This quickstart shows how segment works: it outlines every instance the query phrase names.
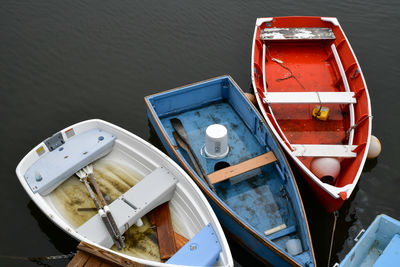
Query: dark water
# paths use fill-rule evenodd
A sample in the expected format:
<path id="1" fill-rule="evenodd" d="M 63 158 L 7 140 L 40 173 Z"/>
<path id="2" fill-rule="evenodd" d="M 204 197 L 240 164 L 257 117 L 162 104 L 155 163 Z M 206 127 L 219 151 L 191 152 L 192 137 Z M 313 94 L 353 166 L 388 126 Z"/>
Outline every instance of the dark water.
<path id="1" fill-rule="evenodd" d="M 145 111 L 144 96 L 170 88 L 224 74 L 230 74 L 245 91 L 250 91 L 250 60 L 252 35 L 256 18 L 266 16 L 300 15 L 333 16 L 338 18 L 355 51 L 367 81 L 373 109 L 373 132 L 382 142 L 384 148 L 380 157 L 367 163 L 358 186 L 350 199 L 340 211 L 333 253 L 333 262 L 341 260 L 353 244 L 352 240 L 362 227 L 367 227 L 377 214 L 385 213 L 400 220 L 400 192 L 399 135 L 400 109 L 398 105 L 400 94 L 400 40 L 400 2 L 396 0 L 374 1 L 349 1 L 341 3 L 337 1 L 159 1 L 0 1 L 0 137 L 0 189 L 1 221 L 0 254 L 11 256 L 34 256 L 63 254 L 75 250 L 77 242 L 53 225 L 30 200 L 17 180 L 14 170 L 21 158 L 38 143 L 58 130 L 77 122 L 92 118 L 100 118 L 118 125 L 159 146 L 158 140 L 151 134 Z M 300 185 L 307 212 L 317 259 L 320 266 L 326 266 L 328 255 L 333 216 L 325 213 L 314 200 L 311 193 Z M 232 252 L 239 266 L 254 266 L 258 263 L 232 242 Z M 0 258 L 0 266 L 30 266 L 36 263 Z M 57 266 L 64 265 L 66 261 L 46 263 Z"/>

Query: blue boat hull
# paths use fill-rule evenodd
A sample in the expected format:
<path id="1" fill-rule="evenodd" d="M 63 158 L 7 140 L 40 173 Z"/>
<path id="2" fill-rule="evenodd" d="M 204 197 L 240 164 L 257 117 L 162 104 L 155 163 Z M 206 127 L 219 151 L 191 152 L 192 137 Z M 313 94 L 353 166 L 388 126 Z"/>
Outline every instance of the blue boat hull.
<path id="1" fill-rule="evenodd" d="M 368 267 L 372 266 L 377 267 L 381 267 L 400 266 L 400 221 L 394 219 L 386 215 L 379 215 L 368 228 L 356 244 L 339 265 L 341 267 Z"/>
<path id="2" fill-rule="evenodd" d="M 147 97 L 148 115 L 150 121 L 168 154 L 189 173 L 205 194 L 224 228 L 238 241 L 262 261 L 277 266 L 315 266 L 315 261 L 307 223 L 299 193 L 286 159 L 277 142 L 271 134 L 259 114 L 244 96 L 242 92 L 229 76 L 225 76 L 194 85 L 173 90 Z M 232 165 L 242 161 L 245 153 L 239 151 L 250 151 L 249 157 L 254 157 L 269 150 L 273 151 L 279 162 L 262 170 L 274 176 L 281 176 L 280 180 L 273 177 L 268 187 L 262 184 L 269 177 L 253 178 L 250 182 L 234 185 L 224 182 L 215 185 L 219 194 L 214 193 L 192 168 L 185 157 L 184 153 L 173 143 L 172 128 L 169 122 L 170 118 L 178 116 L 184 122 L 185 127 L 192 137 L 191 144 L 196 152 L 201 150 L 201 145 L 204 141 L 203 128 L 213 122 L 218 123 L 222 117 L 229 129 L 235 129 L 230 137 L 231 150 L 229 160 Z M 261 229 L 268 229 L 268 224 L 277 225 L 280 218 L 272 216 L 272 209 L 279 206 L 281 210 L 276 213 L 291 214 L 286 219 L 288 227 L 280 232 L 283 237 L 277 236 L 266 236 Z M 291 256 L 283 249 L 284 236 L 294 236 L 302 240 L 304 252 L 299 255 Z M 264 206 L 265 201 L 271 188 L 272 193 L 278 192 L 280 186 L 284 186 L 290 199 L 290 204 L 286 200 L 276 199 L 276 206 Z M 199 156 L 202 165 L 208 174 L 213 172 L 214 160 L 204 159 L 200 152 Z M 246 125 L 242 130 L 238 130 L 238 123 L 244 116 Z M 193 92 L 194 97 L 188 100 L 185 89 Z M 258 190 L 258 194 L 246 194 L 253 190 Z M 222 101 L 229 98 L 229 104 Z M 258 205 L 258 198 L 263 198 Z M 240 190 L 240 195 L 234 195 Z M 256 216 L 252 213 L 261 213 Z M 174 100 L 165 101 L 169 98 Z"/>

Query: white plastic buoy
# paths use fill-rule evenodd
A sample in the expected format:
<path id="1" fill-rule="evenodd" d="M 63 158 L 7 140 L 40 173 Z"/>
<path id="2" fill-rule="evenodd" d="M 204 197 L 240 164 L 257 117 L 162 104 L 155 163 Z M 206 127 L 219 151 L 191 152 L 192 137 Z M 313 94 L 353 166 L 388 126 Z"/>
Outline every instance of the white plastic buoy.
<path id="1" fill-rule="evenodd" d="M 208 157 L 218 159 L 225 157 L 228 154 L 229 150 L 227 139 L 227 131 L 226 127 L 220 124 L 215 124 L 208 126 L 206 130 L 206 138 L 205 153 Z"/>
<path id="2" fill-rule="evenodd" d="M 381 151 L 381 144 L 378 138 L 372 135 L 371 134 L 370 145 L 367 156 L 368 159 L 372 159 L 378 157 Z"/>
<path id="3" fill-rule="evenodd" d="M 303 252 L 301 242 L 299 239 L 291 239 L 286 242 L 286 249 L 290 255 L 294 256 L 299 254 Z"/>
<path id="4" fill-rule="evenodd" d="M 310 168 L 313 173 L 319 178 L 321 179 L 322 177 L 329 176 L 333 178 L 335 180 L 339 174 L 341 168 L 339 160 L 335 158 L 331 158 L 327 157 L 325 158 L 316 158 L 311 161 L 311 165 Z"/>

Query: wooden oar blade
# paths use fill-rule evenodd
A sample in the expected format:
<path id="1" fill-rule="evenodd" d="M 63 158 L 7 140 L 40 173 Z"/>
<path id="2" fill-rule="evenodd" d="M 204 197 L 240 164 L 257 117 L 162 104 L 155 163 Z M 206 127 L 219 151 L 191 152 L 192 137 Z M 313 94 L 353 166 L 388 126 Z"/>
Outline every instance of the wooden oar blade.
<path id="1" fill-rule="evenodd" d="M 172 118 L 170 121 L 172 125 L 175 130 L 179 135 L 183 141 L 187 144 L 188 144 L 188 138 L 185 130 L 181 121 L 177 118 Z"/>

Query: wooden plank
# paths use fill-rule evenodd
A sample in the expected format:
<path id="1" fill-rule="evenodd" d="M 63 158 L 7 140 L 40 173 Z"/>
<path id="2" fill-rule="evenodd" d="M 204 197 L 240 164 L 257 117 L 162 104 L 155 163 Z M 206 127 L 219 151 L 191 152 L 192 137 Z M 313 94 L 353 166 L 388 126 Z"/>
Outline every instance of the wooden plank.
<path id="1" fill-rule="evenodd" d="M 267 236 L 279 231 L 286 228 L 287 227 L 285 223 L 280 225 L 279 225 L 275 227 L 264 231 L 264 234 L 267 235 Z"/>
<path id="2" fill-rule="evenodd" d="M 174 233 L 176 246 L 177 250 L 181 249 L 189 240 L 179 234 L 175 232 Z"/>
<path id="3" fill-rule="evenodd" d="M 101 265 L 103 263 L 98 259 L 100 258 L 94 257 L 90 257 L 88 261 L 85 263 L 84 267 L 97 267 Z"/>
<path id="4" fill-rule="evenodd" d="M 303 103 L 312 104 L 324 103 L 331 104 L 355 104 L 357 101 L 355 97 L 354 98 L 355 92 L 268 92 L 263 100 L 264 100 L 264 103 L 294 104 L 299 104 Z"/>
<path id="5" fill-rule="evenodd" d="M 145 265 L 138 263 L 110 252 L 82 241 L 78 246 L 78 250 L 85 252 L 91 255 L 91 256 L 95 256 L 111 263 L 114 264 L 121 266 L 127 266 L 127 265 L 135 267 L 144 267 Z"/>
<path id="6" fill-rule="evenodd" d="M 172 227 L 172 224 L 168 202 L 166 202 L 151 211 L 148 215 L 150 222 L 153 222 L 156 227 L 158 241 L 160 252 L 160 256 L 162 260 L 166 260 L 176 253 L 177 249 L 175 241 L 175 233 Z"/>
<path id="7" fill-rule="evenodd" d="M 277 160 L 277 159 L 272 151 L 266 153 L 232 166 L 219 170 L 208 175 L 209 180 L 213 184 L 220 182 L 238 175 L 271 163 Z"/>
<path id="8" fill-rule="evenodd" d="M 291 144 L 292 148 L 294 149 L 293 154 L 299 157 L 343 157 L 348 158 L 357 156 L 357 153 L 353 152 L 357 147 L 356 145 L 349 146 L 347 145 L 334 145 L 300 144 Z"/>
<path id="9" fill-rule="evenodd" d="M 84 264 L 88 261 L 90 256 L 88 254 L 81 251 L 77 251 L 76 255 L 73 258 L 68 264 L 67 267 L 80 267 L 84 266 Z"/>
<path id="10" fill-rule="evenodd" d="M 333 32 L 330 28 L 314 28 L 310 27 L 308 28 L 266 28 L 261 31 L 260 38 L 262 40 L 332 40 L 336 39 L 336 38 Z"/>
<path id="11" fill-rule="evenodd" d="M 102 262 L 100 266 L 101 267 L 114 267 L 119 265 L 113 264 L 111 264 L 107 262 Z"/>

